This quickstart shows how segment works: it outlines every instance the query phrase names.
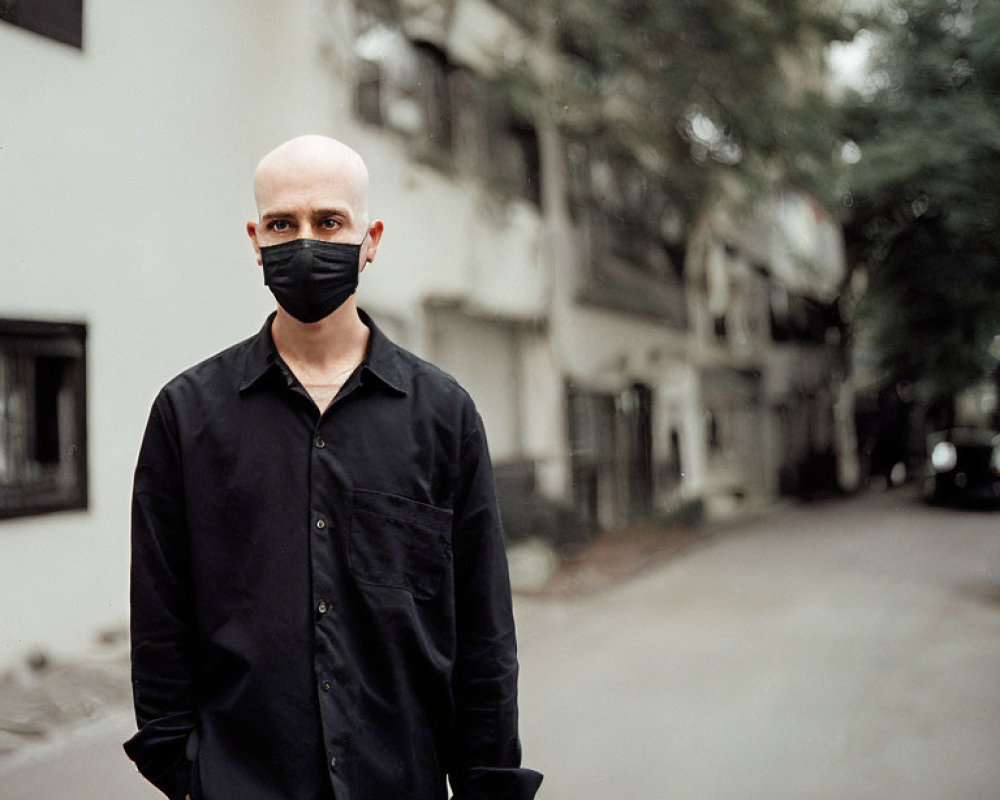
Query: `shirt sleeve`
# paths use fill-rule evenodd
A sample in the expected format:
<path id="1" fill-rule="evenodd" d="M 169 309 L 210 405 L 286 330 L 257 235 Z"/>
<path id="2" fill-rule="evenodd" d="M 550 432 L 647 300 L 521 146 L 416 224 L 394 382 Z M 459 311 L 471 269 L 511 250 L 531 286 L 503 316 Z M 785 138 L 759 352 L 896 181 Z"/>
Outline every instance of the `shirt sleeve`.
<path id="1" fill-rule="evenodd" d="M 131 662 L 133 695 L 138 731 L 124 746 L 126 754 L 135 762 L 141 774 L 172 800 L 181 800 L 189 789 L 191 765 L 185 751 L 196 725 L 195 694 L 195 638 L 193 618 L 193 594 L 181 472 L 181 462 L 174 416 L 166 395 L 161 393 L 153 405 L 140 451 L 133 487 L 131 543 Z"/>
<path id="2" fill-rule="evenodd" d="M 460 460 L 459 488 L 455 504 L 453 543 L 456 598 L 457 649 L 453 680 L 456 721 L 449 778 L 456 800 L 531 800 L 543 779 L 538 772 L 521 767 L 521 750 L 518 732 L 517 697 L 518 663 L 507 562 L 491 464 L 481 420 L 473 411 L 474 420 L 464 438 Z"/>

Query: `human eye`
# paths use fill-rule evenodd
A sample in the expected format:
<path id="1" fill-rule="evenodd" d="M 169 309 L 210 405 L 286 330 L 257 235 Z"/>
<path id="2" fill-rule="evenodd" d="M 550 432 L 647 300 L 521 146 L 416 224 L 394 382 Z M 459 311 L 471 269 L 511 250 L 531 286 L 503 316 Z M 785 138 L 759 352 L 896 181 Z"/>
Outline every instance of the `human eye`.
<path id="1" fill-rule="evenodd" d="M 268 222 L 267 228 L 273 232 L 280 233 L 288 231 L 290 227 L 290 225 L 288 221 L 284 219 L 276 219 Z"/>
<path id="2" fill-rule="evenodd" d="M 320 222 L 321 227 L 325 230 L 335 230 L 340 227 L 340 221 L 333 217 L 324 217 Z"/>

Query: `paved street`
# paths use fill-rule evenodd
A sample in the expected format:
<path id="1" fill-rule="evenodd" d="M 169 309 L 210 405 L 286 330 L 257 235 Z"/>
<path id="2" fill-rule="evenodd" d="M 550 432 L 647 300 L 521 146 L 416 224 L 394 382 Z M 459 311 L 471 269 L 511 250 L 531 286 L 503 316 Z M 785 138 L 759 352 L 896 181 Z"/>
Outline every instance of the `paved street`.
<path id="1" fill-rule="evenodd" d="M 544 795 L 555 800 L 826 800 L 996 800 L 1000 795 L 1000 516 L 927 509 L 895 493 L 793 509 L 733 527 L 709 544 L 602 595 L 573 603 L 521 603 L 523 738 L 528 760 L 548 774 Z"/>
<path id="2" fill-rule="evenodd" d="M 923 508 L 904 491 L 784 510 L 718 529 L 710 540 L 599 593 L 577 598 L 518 598 L 522 670 L 522 730 L 527 764 L 547 773 L 540 797 L 564 800 L 997 800 L 1000 786 L 1000 516 Z M 136 779 L 119 751 L 130 722 L 124 713 L 25 752 L 0 769 L 0 796 L 5 800 L 137 800 L 155 796 Z"/>

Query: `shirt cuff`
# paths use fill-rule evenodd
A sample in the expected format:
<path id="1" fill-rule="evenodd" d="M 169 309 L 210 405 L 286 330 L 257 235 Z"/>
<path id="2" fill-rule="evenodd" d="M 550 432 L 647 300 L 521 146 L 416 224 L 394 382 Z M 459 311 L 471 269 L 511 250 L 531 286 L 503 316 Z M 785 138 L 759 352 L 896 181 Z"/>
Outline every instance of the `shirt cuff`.
<path id="1" fill-rule="evenodd" d="M 192 762 L 186 753 L 189 740 L 195 730 L 190 714 L 180 714 L 149 723 L 123 744 L 123 749 L 144 777 L 171 800 L 183 800 L 190 790 Z"/>
<path id="2" fill-rule="evenodd" d="M 471 767 L 463 774 L 460 781 L 453 781 L 454 796 L 451 800 L 531 800 L 535 795 L 543 779 L 542 774 L 527 768 Z"/>

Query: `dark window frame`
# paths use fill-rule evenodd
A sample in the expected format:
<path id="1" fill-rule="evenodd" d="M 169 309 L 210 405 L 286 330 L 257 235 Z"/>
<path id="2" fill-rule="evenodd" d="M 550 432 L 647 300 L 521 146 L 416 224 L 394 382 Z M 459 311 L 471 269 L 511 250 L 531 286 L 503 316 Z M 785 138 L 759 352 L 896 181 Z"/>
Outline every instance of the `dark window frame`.
<path id="1" fill-rule="evenodd" d="M 87 509 L 88 501 L 86 328 L 84 324 L 30 320 L 0 319 L 0 519 L 37 515 L 50 512 Z"/>
<path id="2" fill-rule="evenodd" d="M 502 96 L 490 96 L 487 111 L 487 146 L 489 163 L 490 181 L 502 193 L 516 197 L 540 208 L 542 203 L 541 186 L 541 146 L 536 126 L 528 119 L 514 110 L 507 99 Z"/>
<path id="3" fill-rule="evenodd" d="M 457 68 L 449 59 L 447 53 L 432 42 L 413 38 L 407 34 L 396 18 L 386 16 L 384 8 L 377 6 L 372 9 L 363 9 L 358 19 L 358 37 L 378 29 L 398 39 L 398 49 L 391 54 L 384 52 L 380 58 L 356 52 L 353 97 L 354 114 L 360 122 L 392 132 L 407 141 L 415 157 L 445 171 L 452 170 L 455 153 L 455 103 L 452 78 Z M 402 118 L 410 120 L 403 125 L 397 112 L 405 106 L 412 110 Z M 401 61 L 407 62 L 404 68 L 399 65 Z"/>
<path id="4" fill-rule="evenodd" d="M 83 48 L 83 0 L 0 0 L 0 20 L 4 21 L 56 41 L 70 45 L 79 49 Z"/>

